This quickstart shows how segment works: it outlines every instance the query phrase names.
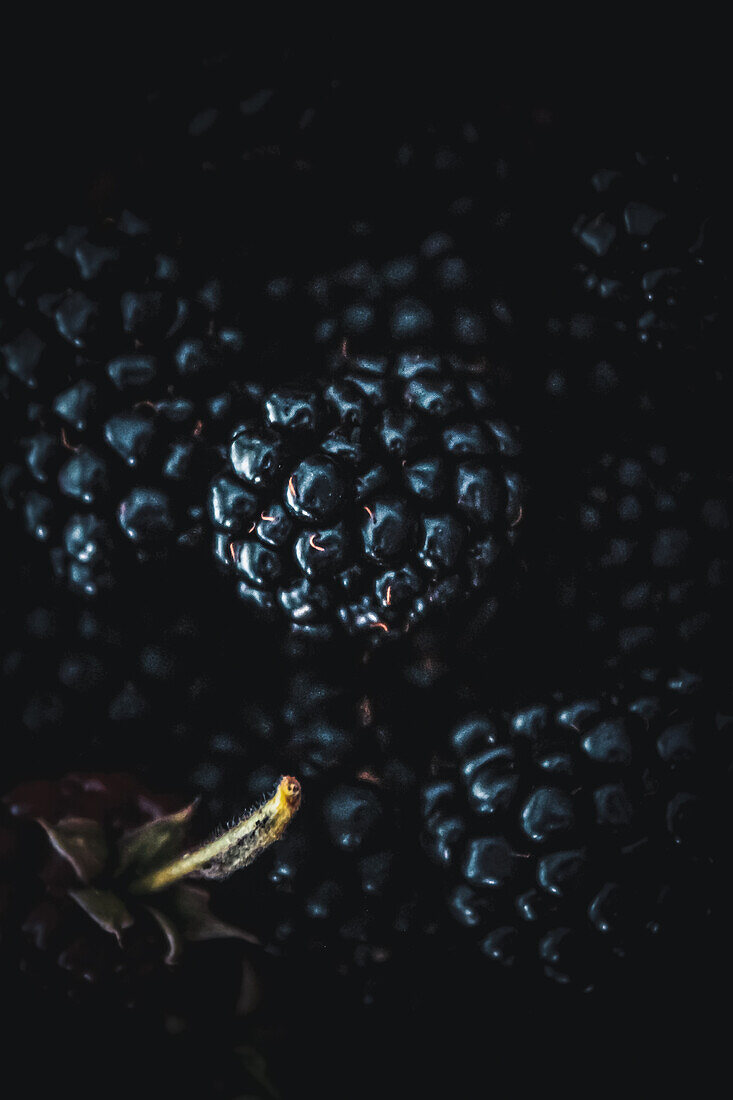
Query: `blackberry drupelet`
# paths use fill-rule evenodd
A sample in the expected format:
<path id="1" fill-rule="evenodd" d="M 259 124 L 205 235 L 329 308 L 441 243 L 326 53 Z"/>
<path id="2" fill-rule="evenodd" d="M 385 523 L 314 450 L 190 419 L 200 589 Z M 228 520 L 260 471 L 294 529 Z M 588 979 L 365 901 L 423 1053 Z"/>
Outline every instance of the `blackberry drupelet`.
<path id="1" fill-rule="evenodd" d="M 475 713 L 452 727 L 449 758 L 435 760 L 434 778 L 423 790 L 424 842 L 429 853 L 446 874 L 447 907 L 485 957 L 530 977 L 539 972 L 557 981 L 589 988 L 617 976 L 620 957 L 642 963 L 652 944 L 651 935 L 667 922 L 677 938 L 695 934 L 713 896 L 714 857 L 722 857 L 725 770 L 730 761 L 730 706 L 720 709 L 696 676 L 682 672 L 667 682 L 647 685 L 645 695 L 606 695 L 587 699 L 556 696 L 542 704 L 508 712 Z"/>
<path id="2" fill-rule="evenodd" d="M 331 377 L 315 385 L 277 389 L 267 394 L 231 434 L 228 465 L 210 485 L 209 516 L 215 530 L 214 548 L 221 565 L 238 580 L 239 596 L 268 617 L 284 617 L 291 633 L 320 638 L 331 637 L 339 626 L 351 634 L 399 636 L 433 609 L 445 609 L 471 596 L 497 596 L 499 564 L 521 518 L 521 480 L 515 466 L 519 448 L 512 430 L 496 416 L 486 370 L 467 368 L 460 360 L 407 352 L 394 357 L 342 359 Z"/>
<path id="3" fill-rule="evenodd" d="M 8 503 L 19 511 L 30 534 L 48 546 L 54 569 L 75 590 L 91 597 L 112 584 L 126 557 L 166 562 L 171 547 L 199 545 L 203 528 L 201 510 L 210 473 L 209 446 L 230 400 L 225 384 L 241 360 L 242 330 L 224 324 L 222 284 L 202 276 L 202 265 L 165 234 L 154 234 L 149 224 L 127 212 L 98 226 L 70 226 L 54 240 L 42 237 L 28 244 L 20 266 L 7 277 L 2 326 L 3 390 L 16 444 L 14 458 L 3 470 L 3 491 Z"/>

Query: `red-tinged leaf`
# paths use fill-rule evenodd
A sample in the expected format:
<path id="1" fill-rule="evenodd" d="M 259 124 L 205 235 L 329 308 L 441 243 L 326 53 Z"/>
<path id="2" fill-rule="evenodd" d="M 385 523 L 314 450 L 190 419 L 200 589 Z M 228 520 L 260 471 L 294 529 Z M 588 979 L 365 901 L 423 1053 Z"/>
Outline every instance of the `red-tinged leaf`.
<path id="1" fill-rule="evenodd" d="M 98 822 L 82 818 L 64 818 L 53 827 L 39 817 L 38 822 L 45 831 L 54 849 L 70 863 L 80 880 L 85 883 L 89 883 L 103 871 L 107 863 L 108 851 L 104 830 Z"/>
<path id="2" fill-rule="evenodd" d="M 121 933 L 133 925 L 134 919 L 122 900 L 115 894 L 107 890 L 102 890 L 92 887 L 88 887 L 68 892 L 70 895 L 89 916 L 102 928 L 107 932 L 115 936 L 121 945 Z"/>
<path id="3" fill-rule="evenodd" d="M 21 784 L 5 795 L 2 800 L 8 808 L 11 814 L 18 817 L 49 818 L 56 816 L 58 797 L 58 784 L 47 779 Z"/>
<path id="4" fill-rule="evenodd" d="M 209 894 L 205 889 L 185 884 L 181 884 L 170 891 L 170 900 L 168 904 L 173 920 L 185 940 L 195 942 L 225 938 L 241 939 L 254 944 L 259 944 L 259 939 L 240 928 L 219 920 L 209 909 Z"/>
<path id="5" fill-rule="evenodd" d="M 175 813 L 159 817 L 123 835 L 118 844 L 119 863 L 118 870 L 119 874 L 132 868 L 139 875 L 156 866 L 178 856 L 184 848 L 189 823 L 196 806 L 196 801 Z"/>
<path id="6" fill-rule="evenodd" d="M 164 959 L 165 963 L 169 965 L 173 965 L 178 961 L 183 945 L 183 939 L 179 930 L 172 919 L 158 909 L 148 905 L 147 908 L 159 925 L 168 945 L 168 949 Z"/>

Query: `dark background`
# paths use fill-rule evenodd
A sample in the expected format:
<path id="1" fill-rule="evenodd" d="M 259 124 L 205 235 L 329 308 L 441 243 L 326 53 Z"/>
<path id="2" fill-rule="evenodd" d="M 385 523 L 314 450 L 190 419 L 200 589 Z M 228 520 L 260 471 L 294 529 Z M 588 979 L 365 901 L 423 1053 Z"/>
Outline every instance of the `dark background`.
<path id="1" fill-rule="evenodd" d="M 238 28 L 235 43 L 255 87 L 281 66 L 284 54 L 306 103 L 336 79 L 347 87 L 354 118 L 375 114 L 388 121 L 395 103 L 418 116 L 503 102 L 552 112 L 561 147 L 605 150 L 619 145 L 672 146 L 704 160 L 723 186 L 728 155 L 728 87 L 717 57 L 714 28 L 687 28 L 684 41 L 659 28 L 645 35 L 621 17 L 615 28 L 576 25 L 542 41 L 499 26 L 419 27 L 398 34 L 392 26 L 374 26 L 365 11 L 353 14 L 366 24 L 349 33 L 331 24 L 283 32 Z M 303 1065 L 302 1088 L 316 1095 L 353 1096 L 362 1094 L 452 1096 L 474 1076 L 476 1092 L 528 1095 L 551 1089 L 595 1091 L 607 1086 L 660 1093 L 668 1080 L 692 1079 L 699 1095 L 712 1091 L 718 1058 L 726 1043 L 728 978 L 719 958 L 728 930 L 721 928 L 690 957 L 660 963 L 633 997 L 518 996 L 508 983 L 488 989 L 482 1005 L 462 1004 L 460 982 L 452 987 L 451 1022 L 421 1017 L 352 1021 L 350 1033 L 305 1031 L 283 1057 Z M 151 181 L 165 202 L 166 188 L 174 186 L 163 146 L 150 146 L 151 91 L 185 97 L 202 58 L 232 44 L 233 28 L 207 27 L 203 8 L 193 26 L 151 26 L 138 13 L 111 13 L 107 19 L 50 28 L 40 19 L 4 36 L 0 74 L 0 146 L 3 192 L 0 233 L 4 269 L 12 264 L 16 247 L 32 233 L 95 207 L 108 181 L 133 195 Z M 109 1049 L 55 1051 L 52 1078 L 65 1085 L 78 1075 L 100 1077 L 120 1055 L 111 1036 Z M 45 1057 L 56 1048 L 41 1018 L 28 1045 Z M 28 1096 L 45 1095 L 27 1060 Z M 165 1082 L 139 1086 L 138 1096 L 166 1094 Z M 344 136 L 347 150 L 362 141 L 357 128 Z"/>

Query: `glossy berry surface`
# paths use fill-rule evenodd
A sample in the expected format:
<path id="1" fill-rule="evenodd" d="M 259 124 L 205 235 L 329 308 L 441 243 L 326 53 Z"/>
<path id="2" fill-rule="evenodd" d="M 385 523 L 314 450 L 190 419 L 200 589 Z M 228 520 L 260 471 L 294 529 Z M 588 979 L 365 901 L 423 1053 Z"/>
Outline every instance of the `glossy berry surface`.
<path id="1" fill-rule="evenodd" d="M 55 1087 L 108 1089 L 129 1067 L 128 1093 L 271 1096 L 280 1070 L 296 1096 L 313 1080 L 323 1095 L 454 1094 L 508 1074 L 515 1092 L 534 1096 L 554 1080 L 636 1077 L 648 1065 L 657 1086 L 688 1057 L 698 1083 L 727 1045 L 720 1010 L 730 984 L 729 820 L 730 790 L 730 375 L 723 317 L 729 282 L 726 123 L 713 125 L 714 94 L 697 108 L 684 84 L 694 46 L 646 54 L 643 94 L 599 64 L 604 34 L 573 42 L 592 70 L 562 97 L 531 63 L 504 80 L 495 61 L 508 45 L 444 19 L 432 50 L 416 23 L 409 36 L 354 34 L 237 35 L 210 54 L 213 21 L 197 20 L 195 49 L 178 43 L 182 20 L 160 32 L 128 17 L 100 44 L 18 36 L 0 80 L 8 78 L 4 231 L 27 248 L 7 252 L 0 308 L 0 480 L 9 563 L 0 574 L 5 786 L 134 772 L 133 786 L 198 800 L 202 832 L 217 831 L 267 796 L 281 773 L 301 779 L 304 805 L 283 842 L 240 876 L 214 887 L 217 913 L 255 936 L 263 1002 L 250 1016 L 252 986 L 221 942 L 184 973 L 160 961 L 168 945 L 148 912 L 122 954 L 81 926 L 40 825 L 6 814 L 0 823 L 0 961 L 9 1016 L 26 1020 Z M 74 784 L 62 813 L 91 812 Z M 48 1095 L 32 1079 L 36 1058 L 21 1068 L 26 1093 Z M 671 57 L 669 79 L 652 80 L 655 56 Z M 75 1015 L 69 997 L 105 1010 Z M 263 1035 L 272 1040 L 274 1059 L 259 1058 Z M 66 1059 L 50 1052 L 63 1030 Z M 119 995 L 133 1010 L 120 1026 Z M 654 144 L 670 158 L 635 153 Z M 68 227 L 34 238 L 38 225 Z"/>
<path id="2" fill-rule="evenodd" d="M 420 747 L 411 742 L 409 720 L 428 703 L 386 662 L 379 672 L 350 678 L 344 669 L 321 669 L 318 664 L 299 667 L 281 693 L 270 692 L 236 706 L 224 697 L 213 697 L 208 720 L 216 732 L 207 737 L 203 728 L 191 757 L 190 789 L 199 791 L 203 808 L 214 822 L 238 816 L 247 805 L 258 803 L 283 768 L 291 768 L 303 777 L 304 802 L 285 839 L 253 868 L 247 879 L 232 879 L 222 892 L 223 912 L 231 919 L 249 899 L 255 933 L 283 965 L 298 966 L 310 981 L 344 981 L 344 990 L 359 1004 L 380 1001 L 399 969 L 409 964 L 412 950 L 434 926 L 439 909 L 431 881 L 432 871 L 419 843 L 418 758 L 425 758 L 428 737 Z M 380 694 L 400 692 L 401 701 L 385 707 Z"/>
<path id="3" fill-rule="evenodd" d="M 602 167 L 592 175 L 587 197 L 588 207 L 578 218 L 572 230 L 578 247 L 577 269 L 585 289 L 596 296 L 599 310 L 607 312 L 632 338 L 654 351 L 677 355 L 690 346 L 699 350 L 701 337 L 707 337 L 720 320 L 722 280 L 719 217 L 709 193 L 711 180 L 701 181 L 687 165 L 675 165 L 672 158 L 639 154 L 623 163 Z"/>
<path id="4" fill-rule="evenodd" d="M 340 362 L 332 377 L 314 389 L 282 388 L 264 394 L 253 414 L 232 432 L 227 466 L 210 486 L 208 515 L 216 531 L 214 549 L 222 565 L 237 578 L 240 597 L 267 615 L 284 615 L 291 631 L 326 637 L 342 627 L 351 634 L 375 632 L 399 635 L 435 608 L 444 609 L 474 594 L 494 592 L 499 563 L 522 517 L 522 482 L 516 465 L 519 447 L 512 430 L 497 417 L 485 374 L 433 355 L 405 353 L 395 358 L 348 358 Z"/>
<path id="5" fill-rule="evenodd" d="M 35 239 L 25 249 L 18 267 L 5 278 L 1 348 L 4 393 L 13 414 L 8 447 L 10 459 L 2 474 L 4 497 L 32 537 L 48 546 L 53 570 L 77 592 L 91 598 L 113 585 L 134 559 L 164 563 L 176 549 L 197 547 L 203 532 L 201 510 L 212 465 L 207 451 L 228 398 L 220 396 L 243 344 L 243 335 L 222 323 L 220 288 L 197 270 L 189 281 L 176 241 L 165 234 L 155 235 L 147 222 L 126 211 L 114 221 L 69 226 L 57 236 Z"/>
<path id="6" fill-rule="evenodd" d="M 436 778 L 423 788 L 424 844 L 445 875 L 447 909 L 486 959 L 526 974 L 537 971 L 559 982 L 590 988 L 612 976 L 621 959 L 652 951 L 653 936 L 668 920 L 673 926 L 706 906 L 706 877 L 714 854 L 723 859 L 719 831 L 725 813 L 716 793 L 716 770 L 726 765 L 728 719 L 718 720 L 696 677 L 684 673 L 640 696 L 553 700 L 509 713 L 473 714 L 452 728 L 448 754 L 436 762 Z"/>

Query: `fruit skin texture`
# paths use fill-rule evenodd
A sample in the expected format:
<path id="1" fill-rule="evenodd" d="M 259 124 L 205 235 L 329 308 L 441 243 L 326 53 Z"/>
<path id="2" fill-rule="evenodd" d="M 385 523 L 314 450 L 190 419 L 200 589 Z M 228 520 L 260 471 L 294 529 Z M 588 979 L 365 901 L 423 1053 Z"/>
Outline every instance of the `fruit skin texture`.
<path id="1" fill-rule="evenodd" d="M 719 323 L 725 274 L 715 199 L 683 164 L 674 165 L 669 158 L 639 154 L 631 161 L 597 170 L 590 180 L 593 193 L 586 196 L 587 208 L 576 220 L 572 233 L 578 243 L 578 270 L 586 290 L 596 295 L 599 314 L 608 316 L 620 331 L 626 332 L 651 349 L 676 355 L 690 346 L 698 349 Z"/>
<path id="2" fill-rule="evenodd" d="M 431 610 L 448 608 L 477 593 L 495 593 L 498 564 L 521 518 L 522 486 L 515 464 L 519 449 L 512 430 L 495 415 L 487 373 L 437 356 L 408 351 L 391 360 L 381 357 L 340 360 L 333 375 L 316 386 L 283 388 L 263 394 L 260 405 L 231 434 L 227 468 L 210 484 L 209 517 L 216 531 L 214 548 L 221 565 L 237 579 L 240 596 L 267 616 L 284 616 L 293 634 L 330 638 L 339 626 L 350 634 L 400 636 Z"/>
<path id="3" fill-rule="evenodd" d="M 223 379 L 231 377 L 243 347 L 243 332 L 223 320 L 223 293 L 219 281 L 206 278 L 207 261 L 183 247 L 176 236 L 126 211 L 113 221 L 68 226 L 54 238 L 41 237 L 27 244 L 20 265 L 6 277 L 0 312 L 0 391 L 8 420 L 7 463 L 2 472 L 2 493 L 32 537 L 49 547 L 53 570 L 75 591 L 91 598 L 115 583 L 127 560 L 167 561 L 173 549 L 200 544 L 205 487 L 212 471 L 208 457 L 217 419 L 229 406 Z"/>
<path id="4" fill-rule="evenodd" d="M 432 870 L 420 849 L 417 759 L 423 748 L 409 743 L 420 695 L 389 674 L 391 650 L 380 650 L 371 658 L 386 657 L 378 674 L 368 667 L 349 679 L 348 672 L 304 665 L 289 678 L 285 688 L 242 709 L 240 718 L 229 707 L 216 712 L 208 743 L 200 745 L 189 787 L 200 790 L 202 811 L 218 821 L 238 814 L 243 802 L 256 802 L 271 788 L 279 771 L 291 769 L 303 778 L 304 802 L 284 839 L 244 874 L 221 885 L 221 913 L 231 920 L 245 908 L 251 915 L 252 929 L 281 964 L 302 973 L 301 988 L 308 990 L 310 981 L 333 983 L 337 996 L 360 1002 L 375 999 L 417 945 L 423 926 L 431 920 L 437 906 L 427 903 Z M 381 703 L 384 694 L 400 693 L 390 708 Z M 375 695 L 362 693 L 369 683 Z M 244 790 L 238 777 L 247 776 Z"/>
<path id="5" fill-rule="evenodd" d="M 725 772 L 727 719 L 717 719 L 696 677 L 681 673 L 661 690 L 636 697 L 576 699 L 557 696 L 545 703 L 511 712 L 475 714 L 454 726 L 450 736 L 450 757 L 435 763 L 436 778 L 423 789 L 424 842 L 429 855 L 446 871 L 447 907 L 485 957 L 527 975 L 542 973 L 556 981 L 586 989 L 615 978 L 620 958 L 641 960 L 652 947 L 651 935 L 668 921 L 679 937 L 704 914 L 711 898 L 711 860 L 721 835 L 723 804 L 715 786 Z"/>
<path id="6" fill-rule="evenodd" d="M 674 442 L 671 446 L 623 440 L 578 472 L 572 487 L 575 509 L 556 523 L 556 541 L 548 551 L 549 571 L 560 615 L 575 616 L 574 630 L 583 632 L 609 665 L 635 667 L 641 662 L 656 664 L 665 659 L 692 663 L 698 660 L 702 647 L 723 624 L 730 601 L 730 573 L 727 551 L 733 511 L 733 485 L 711 458 L 704 458 L 701 444 L 690 454 Z"/>
<path id="7" fill-rule="evenodd" d="M 199 972 L 211 968 L 211 981 L 220 983 L 221 998 L 216 1011 L 231 1012 L 242 992 L 221 970 L 222 962 L 242 974 L 241 948 L 228 960 L 199 948 L 189 948 L 193 970 L 186 957 L 177 965 L 186 939 L 241 938 L 242 932 L 215 919 L 208 909 L 208 894 L 197 886 L 184 886 L 137 898 L 130 888 L 148 866 L 182 850 L 192 808 L 170 812 L 172 799 L 154 795 L 128 774 L 74 773 L 61 779 L 24 783 L 5 796 L 2 826 L 2 965 L 6 978 L 24 991 L 42 989 L 48 997 L 69 997 L 79 1004 L 95 1003 L 113 1008 L 134 1007 L 144 1013 L 175 1011 L 183 1016 L 201 1011 L 196 1002 L 204 995 Z"/>

